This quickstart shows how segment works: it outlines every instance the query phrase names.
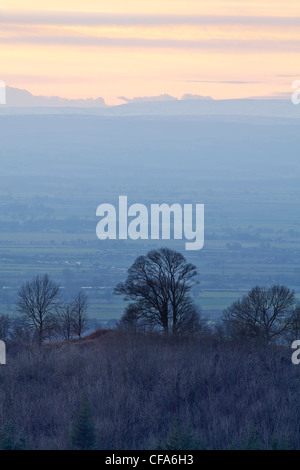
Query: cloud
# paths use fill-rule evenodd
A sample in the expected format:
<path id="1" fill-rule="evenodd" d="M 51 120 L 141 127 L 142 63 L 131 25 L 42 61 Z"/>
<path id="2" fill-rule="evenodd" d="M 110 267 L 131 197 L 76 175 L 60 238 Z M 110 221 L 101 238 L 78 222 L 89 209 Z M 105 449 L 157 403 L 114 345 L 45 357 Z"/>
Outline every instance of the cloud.
<path id="1" fill-rule="evenodd" d="M 299 52 L 300 44 L 300 40 L 228 40 L 222 39 L 200 40 L 162 39 L 128 38 L 93 37 L 79 36 L 16 36 L 14 37 L 0 37 L 0 44 L 25 44 L 36 45 L 90 47 L 146 48 L 193 49 L 224 51 L 228 50 L 237 52 L 253 50 L 258 53 L 269 52 L 278 53 L 279 51 L 286 52 Z"/>
<path id="2" fill-rule="evenodd" d="M 162 94 L 158 96 L 150 96 L 140 97 L 128 98 L 121 96 L 117 98 L 119 99 L 126 102 L 127 103 L 135 103 L 148 102 L 167 101 L 175 101 L 179 99 L 177 98 L 167 94 Z"/>
<path id="3" fill-rule="evenodd" d="M 212 100 L 212 97 L 208 96 L 203 96 L 196 94 L 184 94 L 181 99 L 182 100 Z"/>
<path id="4" fill-rule="evenodd" d="M 225 15 L 179 15 L 157 14 L 113 14 L 94 12 L 64 12 L 42 11 L 25 11 L 1 10 L 0 24 L 42 25 L 81 26 L 150 26 L 171 25 L 227 25 L 231 26 L 238 25 L 247 26 L 296 27 L 300 27 L 300 17 L 259 16 Z"/>
<path id="5" fill-rule="evenodd" d="M 297 77 L 299 78 L 300 77 L 300 73 L 296 74 L 280 74 L 276 75 L 277 77 L 286 78 L 297 78 Z"/>
<path id="6" fill-rule="evenodd" d="M 36 96 L 27 91 L 11 87 L 7 87 L 6 92 L 7 90 L 6 97 L 7 107 L 75 107 L 83 107 L 87 108 L 94 107 L 106 107 L 104 99 L 100 97 L 95 99 L 90 98 L 88 99 L 70 99 L 53 96 L 48 97 L 46 96 Z"/>
<path id="7" fill-rule="evenodd" d="M 271 98 L 286 99 L 286 98 L 291 99 L 291 92 L 273 92 L 270 96 Z"/>
<path id="8" fill-rule="evenodd" d="M 273 93 L 264 95 L 260 95 L 256 96 L 245 97 L 245 99 L 258 100 L 287 100 L 291 101 L 292 92 L 274 92 Z"/>
<path id="9" fill-rule="evenodd" d="M 250 81 L 232 80 L 184 80 L 184 82 L 195 83 L 207 83 L 226 84 L 255 84 L 262 83 L 259 81 Z"/>
<path id="10" fill-rule="evenodd" d="M 47 83 L 60 84 L 68 84 L 72 83 L 76 84 L 80 84 L 84 82 L 87 83 L 91 83 L 91 78 L 87 76 L 83 77 L 84 76 L 68 75 L 65 74 L 61 76 L 57 76 L 33 74 L 24 74 L 20 73 L 16 74 L 2 73 L 1 76 L 7 83 L 11 83 L 17 84 L 23 87 L 24 86 L 29 83 L 30 85 L 33 83 L 43 84 Z M 92 78 L 95 79 L 95 77 Z"/>
<path id="11" fill-rule="evenodd" d="M 180 99 L 176 97 L 166 94 L 162 94 L 158 96 L 151 96 L 128 98 L 121 96 L 117 98 L 124 101 L 127 103 L 137 103 L 148 102 L 169 101 L 177 101 L 198 100 L 211 100 L 213 99 L 209 96 L 203 96 L 195 94 L 184 94 Z"/>

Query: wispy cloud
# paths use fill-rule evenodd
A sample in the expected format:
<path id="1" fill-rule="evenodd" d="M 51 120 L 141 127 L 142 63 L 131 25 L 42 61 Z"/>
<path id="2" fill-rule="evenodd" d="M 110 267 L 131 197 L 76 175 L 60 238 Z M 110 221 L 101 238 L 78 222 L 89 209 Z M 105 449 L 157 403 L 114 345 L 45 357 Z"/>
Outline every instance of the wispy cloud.
<path id="1" fill-rule="evenodd" d="M 278 77 L 285 78 L 291 78 L 300 77 L 300 73 L 296 74 L 279 74 L 275 75 Z"/>
<path id="2" fill-rule="evenodd" d="M 68 46 L 85 47 L 83 46 L 130 48 L 160 48 L 183 49 L 204 49 L 222 51 L 235 51 L 254 50 L 257 52 L 274 52 L 283 51 L 298 52 L 300 47 L 300 40 L 232 40 L 220 39 L 202 40 L 158 39 L 136 38 L 118 38 L 102 37 L 80 36 L 16 36 L 14 37 L 0 37 L 0 44 L 20 44 L 64 46 Z"/>
<path id="3" fill-rule="evenodd" d="M 128 98 L 123 96 L 119 96 L 118 99 L 126 102 L 127 103 L 139 103 L 148 102 L 167 101 L 174 101 L 178 100 L 178 98 L 170 95 L 168 94 L 162 94 L 158 96 L 148 96 L 140 97 Z"/>
<path id="4" fill-rule="evenodd" d="M 189 80 L 183 80 L 183 82 L 190 83 L 207 83 L 226 84 L 235 84 L 233 85 L 239 84 L 243 85 L 244 84 L 254 84 L 263 83 L 260 81 L 252 81 L 232 80 L 205 80 L 191 79 Z"/>
<path id="5" fill-rule="evenodd" d="M 21 73 L 17 74 L 15 73 L 2 73 L 1 76 L 5 81 L 7 83 L 15 82 L 24 84 L 31 83 L 29 84 L 36 83 L 34 84 L 43 83 L 51 83 L 55 84 L 55 83 L 59 84 L 64 83 L 90 83 L 91 81 L 90 77 L 85 77 L 73 75 L 67 75 L 65 74 L 61 76 L 52 76 L 48 74 L 25 74 Z M 99 76 L 95 78 L 99 80 Z"/>
<path id="6" fill-rule="evenodd" d="M 147 26 L 170 25 L 227 25 L 272 26 L 277 27 L 283 26 L 296 27 L 300 27 L 300 17 L 264 16 L 223 15 L 180 15 L 158 14 L 112 14 L 93 12 L 69 12 L 37 11 L 13 11 L 1 10 L 0 24 L 41 25 L 92 26 Z"/>
<path id="7" fill-rule="evenodd" d="M 291 93 L 289 92 L 274 92 L 270 94 L 247 97 L 244 99 L 259 99 L 272 100 L 276 99 L 281 100 L 287 100 L 287 98 L 290 102 L 291 98 Z"/>
<path id="8" fill-rule="evenodd" d="M 204 96 L 196 94 L 185 94 L 180 98 L 178 98 L 168 94 L 161 94 L 163 95 L 153 96 L 149 96 L 139 97 L 129 98 L 122 96 L 121 96 L 117 98 L 124 101 L 127 103 L 139 103 L 148 102 L 169 101 L 176 101 L 181 100 L 179 101 L 198 100 L 211 100 L 213 99 L 209 96 Z"/>

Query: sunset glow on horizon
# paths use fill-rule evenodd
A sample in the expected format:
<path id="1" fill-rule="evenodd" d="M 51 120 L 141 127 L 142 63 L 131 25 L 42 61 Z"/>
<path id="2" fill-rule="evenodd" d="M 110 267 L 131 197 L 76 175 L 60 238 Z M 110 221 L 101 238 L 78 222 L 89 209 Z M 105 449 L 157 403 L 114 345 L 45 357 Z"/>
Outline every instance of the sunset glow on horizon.
<path id="1" fill-rule="evenodd" d="M 108 105 L 124 102 L 117 97 L 157 96 L 165 93 L 179 98 L 186 93 L 222 99 L 250 97 L 278 97 L 290 93 L 292 80 L 300 79 L 299 65 L 300 35 L 300 3 L 295 1 L 282 2 L 276 1 L 215 1 L 209 2 L 191 0 L 187 3 L 182 0 L 147 1 L 121 0 L 84 2 L 67 0 L 44 2 L 29 0 L 24 10 L 24 1 L 2 0 L 0 12 L 0 54 L 1 66 L 0 79 L 10 86 L 25 89 L 36 95 L 57 96 L 76 98 L 103 97 Z"/>

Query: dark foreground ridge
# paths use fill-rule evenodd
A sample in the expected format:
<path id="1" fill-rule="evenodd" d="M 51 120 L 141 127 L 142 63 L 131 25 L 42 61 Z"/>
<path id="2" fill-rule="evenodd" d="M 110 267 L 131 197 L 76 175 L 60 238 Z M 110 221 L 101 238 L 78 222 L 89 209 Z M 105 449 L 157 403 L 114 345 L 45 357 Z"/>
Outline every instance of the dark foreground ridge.
<path id="1" fill-rule="evenodd" d="M 0 366 L 2 407 L 0 417 L 0 449 L 73 449 L 134 450 L 263 449 L 299 449 L 299 369 L 291 363 L 291 351 L 288 347 L 270 346 L 266 347 L 226 341 L 216 334 L 208 333 L 196 338 L 181 338 L 170 335 L 134 333 L 114 330 L 100 330 L 82 339 L 69 342 L 48 343 L 40 347 L 8 344 L 7 366 Z"/>

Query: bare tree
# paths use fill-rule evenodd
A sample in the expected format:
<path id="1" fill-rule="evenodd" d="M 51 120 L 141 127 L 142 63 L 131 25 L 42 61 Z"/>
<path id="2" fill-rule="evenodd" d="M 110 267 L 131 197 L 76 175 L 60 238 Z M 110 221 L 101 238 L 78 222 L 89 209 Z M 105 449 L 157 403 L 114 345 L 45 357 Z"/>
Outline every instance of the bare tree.
<path id="1" fill-rule="evenodd" d="M 114 291 L 115 295 L 124 295 L 125 300 L 134 300 L 134 311 L 137 318 L 146 318 L 150 323 L 160 326 L 166 334 L 171 330 L 173 333 L 177 333 L 180 325 L 185 317 L 190 314 L 191 306 L 191 302 L 186 301 L 190 298 L 190 292 L 196 281 L 197 271 L 195 266 L 187 262 L 183 255 L 175 251 L 163 247 L 162 249 L 150 251 L 146 256 L 140 256 L 133 264 L 128 271 L 128 275 L 127 280 L 123 283 L 118 284 Z"/>
<path id="2" fill-rule="evenodd" d="M 180 335 L 196 335 L 203 332 L 206 328 L 206 322 L 201 319 L 201 315 L 200 308 L 188 297 L 180 306 L 178 310 L 176 328 L 175 332 Z"/>
<path id="3" fill-rule="evenodd" d="M 225 310 L 223 320 L 227 333 L 232 337 L 246 339 L 252 339 L 267 344 L 282 337 L 289 330 L 293 318 L 295 301 L 295 296 L 294 292 L 285 286 L 274 285 L 270 288 L 266 288 L 258 286 L 254 288 L 240 300 L 238 300 Z"/>
<path id="4" fill-rule="evenodd" d="M 299 303 L 295 305 L 295 306 L 289 327 L 286 332 L 285 334 L 285 338 L 288 343 L 291 343 L 296 340 L 300 339 L 300 305 Z"/>
<path id="5" fill-rule="evenodd" d="M 141 315 L 140 307 L 138 303 L 129 303 L 126 307 L 123 315 L 120 320 L 117 324 L 118 329 L 123 330 L 134 332 L 154 332 L 157 328 L 157 323 L 156 325 L 151 316 Z"/>
<path id="6" fill-rule="evenodd" d="M 138 306 L 135 305 L 137 304 L 131 303 L 126 307 L 123 315 L 119 322 L 117 324 L 118 329 L 122 330 L 126 330 L 134 332 L 138 331 L 139 327 L 139 311 Z"/>
<path id="7" fill-rule="evenodd" d="M 0 340 L 6 340 L 8 336 L 11 323 L 10 319 L 8 315 L 1 315 L 0 318 Z"/>
<path id="8" fill-rule="evenodd" d="M 59 293 L 59 285 L 50 280 L 49 276 L 46 274 L 42 276 L 38 275 L 32 280 L 25 283 L 19 291 L 18 296 L 17 310 L 23 317 L 27 325 L 35 332 L 39 346 L 51 333 L 55 323 L 55 307 L 56 309 Z"/>
<path id="9" fill-rule="evenodd" d="M 62 303 L 57 306 L 56 311 L 56 331 L 59 337 L 64 339 L 68 341 L 73 337 L 75 329 L 75 320 L 74 309 L 72 303 Z"/>
<path id="10" fill-rule="evenodd" d="M 10 341 L 15 344 L 19 345 L 26 345 L 31 344 L 35 342 L 37 337 L 35 329 L 31 328 L 28 319 L 23 315 L 15 315 L 11 320 L 11 325 L 9 337 Z"/>
<path id="11" fill-rule="evenodd" d="M 81 291 L 75 297 L 71 302 L 71 306 L 73 317 L 73 323 L 74 333 L 80 338 L 82 337 L 83 333 L 87 330 L 89 325 L 87 313 L 88 305 L 88 298 L 86 294 Z"/>

